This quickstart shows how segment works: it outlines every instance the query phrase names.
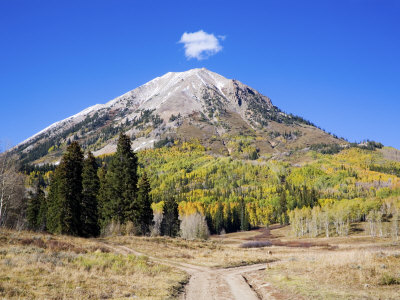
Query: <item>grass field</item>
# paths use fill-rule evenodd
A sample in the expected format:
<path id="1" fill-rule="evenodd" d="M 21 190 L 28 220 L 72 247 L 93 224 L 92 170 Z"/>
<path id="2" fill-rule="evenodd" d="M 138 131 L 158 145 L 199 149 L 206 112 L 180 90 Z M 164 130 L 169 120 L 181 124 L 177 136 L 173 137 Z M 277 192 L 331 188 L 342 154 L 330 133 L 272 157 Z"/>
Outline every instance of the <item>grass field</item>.
<path id="1" fill-rule="evenodd" d="M 270 264 L 266 271 L 261 274 L 253 274 L 260 277 L 262 282 L 269 282 L 288 299 L 296 299 L 300 296 L 305 299 L 399 299 L 400 295 L 400 243 L 391 239 L 373 238 L 361 234 L 347 237 L 301 239 L 299 246 L 303 243 L 304 247 L 273 246 L 269 248 L 273 255 L 280 263 Z M 287 227 L 271 231 L 271 240 L 279 238 L 282 243 L 298 242 L 300 240 L 291 238 Z"/>
<path id="2" fill-rule="evenodd" d="M 107 239 L 107 243 L 123 245 L 155 257 L 179 262 L 183 262 L 212 267 L 230 267 L 265 262 L 267 270 L 248 274 L 246 277 L 250 280 L 254 279 L 259 285 L 271 282 L 276 298 L 281 299 L 353 299 L 398 299 L 400 295 L 400 242 L 387 238 L 373 238 L 365 235 L 361 224 L 357 234 L 347 237 L 315 238 L 305 238 L 301 239 L 293 237 L 290 231 L 290 227 L 273 227 L 267 235 L 265 230 L 233 233 L 222 236 L 213 236 L 209 241 L 189 241 L 161 237 L 157 238 L 144 238 L 114 237 Z M 261 248 L 239 248 L 241 244 L 250 241 L 271 241 L 273 246 Z"/>
<path id="3" fill-rule="evenodd" d="M 201 266 L 226 268 L 271 261 L 271 257 L 266 253 L 265 249 L 244 249 L 237 246 L 241 243 L 231 239 L 224 239 L 212 238 L 211 240 L 203 241 L 199 240 L 195 241 L 188 241 L 176 238 L 158 237 L 151 238 L 139 237 L 134 238 L 121 236 L 104 239 L 108 243 L 116 245 L 123 245 L 136 250 L 145 254 L 159 258 L 177 262 L 183 262 Z"/>
<path id="4" fill-rule="evenodd" d="M 274 226 L 269 232 L 264 229 L 247 232 L 241 232 L 212 237 L 206 241 L 186 241 L 180 238 L 117 236 L 99 239 L 87 239 L 5 230 L 0 230 L 0 298 L 9 299 L 37 298 L 42 299 L 117 299 L 137 297 L 139 299 L 159 299 L 174 298 L 188 278 L 185 273 L 173 267 L 155 262 L 153 257 L 173 263 L 180 262 L 215 268 L 240 266 L 262 262 L 266 264 L 266 270 L 246 274 L 247 280 L 261 286 L 269 282 L 273 297 L 279 299 L 398 299 L 400 294 L 400 243 L 387 238 L 375 238 L 364 236 L 362 230 L 350 237 L 310 238 L 299 239 L 291 236 L 290 227 Z M 265 241 L 271 242 L 272 246 L 261 248 L 241 248 L 242 243 Z M 145 254 L 144 256 L 137 256 L 116 251 L 120 245 Z M 258 294 L 263 297 L 261 288 Z"/>
<path id="5" fill-rule="evenodd" d="M 188 276 L 183 272 L 170 267 L 152 262 L 145 256 L 125 255 L 117 253 L 113 253 L 96 240 L 76 238 L 63 236 L 53 236 L 27 232 L 18 232 L 0 229 L 0 298 L 5 299 L 115 299 L 136 297 L 140 299 L 163 299 L 175 296 Z"/>

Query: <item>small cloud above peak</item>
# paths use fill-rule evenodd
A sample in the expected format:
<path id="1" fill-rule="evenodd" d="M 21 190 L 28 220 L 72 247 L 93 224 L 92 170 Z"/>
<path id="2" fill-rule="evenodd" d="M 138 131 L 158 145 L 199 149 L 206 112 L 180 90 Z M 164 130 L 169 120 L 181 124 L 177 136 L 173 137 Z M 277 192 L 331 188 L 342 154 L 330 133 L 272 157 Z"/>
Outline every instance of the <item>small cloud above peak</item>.
<path id="1" fill-rule="evenodd" d="M 208 58 L 208 57 L 217 53 L 222 50 L 222 46 L 220 45 L 220 41 L 224 41 L 225 37 L 220 35 L 216 37 L 214 34 L 210 34 L 203 31 L 204 30 L 198 30 L 200 31 L 190 33 L 184 32 L 179 42 L 184 44 L 185 52 L 185 56 L 189 59 L 196 58 L 194 59 L 200 60 Z"/>

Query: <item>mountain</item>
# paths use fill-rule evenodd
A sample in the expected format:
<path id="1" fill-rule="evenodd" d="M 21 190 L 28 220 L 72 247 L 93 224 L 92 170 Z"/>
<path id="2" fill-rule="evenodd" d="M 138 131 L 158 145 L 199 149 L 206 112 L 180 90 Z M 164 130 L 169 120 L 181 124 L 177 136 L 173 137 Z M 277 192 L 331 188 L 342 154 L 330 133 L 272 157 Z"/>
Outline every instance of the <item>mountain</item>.
<path id="1" fill-rule="evenodd" d="M 51 125 L 13 148 L 14 152 L 18 153 L 22 162 L 39 164 L 44 163 L 57 163 L 65 146 L 76 139 L 83 147 L 91 150 L 97 155 L 112 153 L 116 148 L 116 138 L 121 130 L 131 137 L 134 150 L 165 145 L 175 140 L 184 140 L 197 139 L 211 152 L 215 154 L 238 156 L 243 158 L 268 157 L 282 157 L 289 151 L 305 149 L 313 145 L 328 144 L 346 144 L 346 142 L 321 130 L 311 123 L 300 117 L 285 113 L 272 104 L 271 100 L 250 87 L 234 79 L 229 79 L 203 68 L 180 72 L 170 72 L 116 98 L 105 104 L 96 104 L 75 115 Z"/>

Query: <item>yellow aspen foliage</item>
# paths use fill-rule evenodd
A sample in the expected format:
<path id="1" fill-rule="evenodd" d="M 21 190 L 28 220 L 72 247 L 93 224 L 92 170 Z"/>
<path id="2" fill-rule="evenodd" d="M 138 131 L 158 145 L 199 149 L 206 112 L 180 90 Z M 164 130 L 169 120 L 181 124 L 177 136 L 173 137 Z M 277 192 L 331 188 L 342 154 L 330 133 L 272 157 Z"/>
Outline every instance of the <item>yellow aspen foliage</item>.
<path id="1" fill-rule="evenodd" d="M 178 211 L 180 216 L 186 216 L 191 215 L 196 213 L 200 213 L 201 215 L 205 215 L 205 208 L 203 203 L 197 201 L 195 202 L 185 201 L 181 201 L 178 206 Z"/>
<path id="2" fill-rule="evenodd" d="M 152 208 L 154 214 L 162 214 L 163 212 L 164 205 L 164 201 L 159 201 L 161 202 L 154 202 L 151 204 L 151 208 Z"/>

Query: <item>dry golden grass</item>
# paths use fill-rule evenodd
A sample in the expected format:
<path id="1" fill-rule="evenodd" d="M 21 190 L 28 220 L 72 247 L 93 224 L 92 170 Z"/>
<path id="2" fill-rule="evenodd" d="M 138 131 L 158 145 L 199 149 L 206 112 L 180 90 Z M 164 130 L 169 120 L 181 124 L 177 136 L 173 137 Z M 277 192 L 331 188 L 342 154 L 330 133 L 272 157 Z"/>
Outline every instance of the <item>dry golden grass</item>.
<path id="1" fill-rule="evenodd" d="M 213 239 L 205 241 L 189 241 L 178 238 L 158 237 L 135 237 L 117 236 L 105 240 L 108 244 L 123 245 L 150 256 L 177 262 L 182 262 L 210 267 L 232 267 L 271 261 L 271 257 L 266 253 L 265 249 L 244 249 L 238 247 L 238 242 L 232 239 Z"/>
<path id="2" fill-rule="evenodd" d="M 302 239 L 303 242 L 314 243 L 328 243 L 332 246 L 337 246 L 332 250 L 325 249 L 320 247 L 302 248 L 273 247 L 269 248 L 274 253 L 274 257 L 280 261 L 276 264 L 271 264 L 263 274 L 263 280 L 271 283 L 280 289 L 293 295 L 301 296 L 305 299 L 400 299 L 400 244 L 389 239 L 375 238 L 359 235 L 358 236 L 326 238 Z M 288 236 L 288 227 L 271 232 L 280 236 L 282 240 L 288 241 L 297 240 Z"/>
<path id="3" fill-rule="evenodd" d="M 0 298 L 9 299 L 116 299 L 137 297 L 141 299 L 164 299 L 174 295 L 181 286 L 183 282 L 187 280 L 187 275 L 170 267 L 152 262 L 146 257 L 113 253 L 96 240 L 92 239 L 85 239 L 62 236 L 53 236 L 27 232 L 18 232 L 1 229 L 0 234 Z"/>
<path id="4" fill-rule="evenodd" d="M 254 231 L 233 233 L 222 236 L 214 236 L 208 241 L 187 241 L 179 238 L 118 236 L 101 239 L 84 239 L 62 236 L 39 235 L 35 233 L 0 230 L 0 298 L 85 299 L 138 297 L 140 299 L 163 299 L 173 296 L 187 279 L 187 275 L 180 271 L 169 266 L 162 265 L 145 256 L 126 255 L 118 253 L 118 246 L 125 246 L 148 256 L 175 262 L 182 262 L 211 267 L 227 267 L 266 262 L 267 270 L 246 274 L 246 278 L 261 285 L 269 282 L 277 290 L 277 299 L 398 299 L 400 294 L 400 243 L 391 239 L 366 237 L 361 230 L 355 235 L 349 237 L 315 238 L 298 239 L 291 236 L 290 227 L 274 227 L 270 233 Z M 270 240 L 274 246 L 263 248 L 239 248 L 244 241 Z"/>
<path id="5" fill-rule="evenodd" d="M 271 230 L 272 236 L 266 235 L 256 231 L 234 233 L 223 236 L 213 236 L 209 241 L 187 241 L 162 237 L 156 238 L 122 237 L 114 237 L 106 239 L 107 243 L 126 246 L 149 255 L 164 259 L 212 267 L 228 267 L 263 262 L 267 262 L 267 270 L 245 275 L 248 279 L 256 276 L 260 285 L 269 282 L 278 290 L 275 296 L 280 299 L 398 299 L 400 291 L 400 244 L 389 239 L 364 236 L 361 230 L 357 235 L 346 237 L 297 239 L 291 236 L 290 226 Z M 240 248 L 240 244 L 250 240 L 271 240 L 273 244 L 280 245 L 263 248 Z M 275 259 L 276 263 L 268 263 Z"/>

